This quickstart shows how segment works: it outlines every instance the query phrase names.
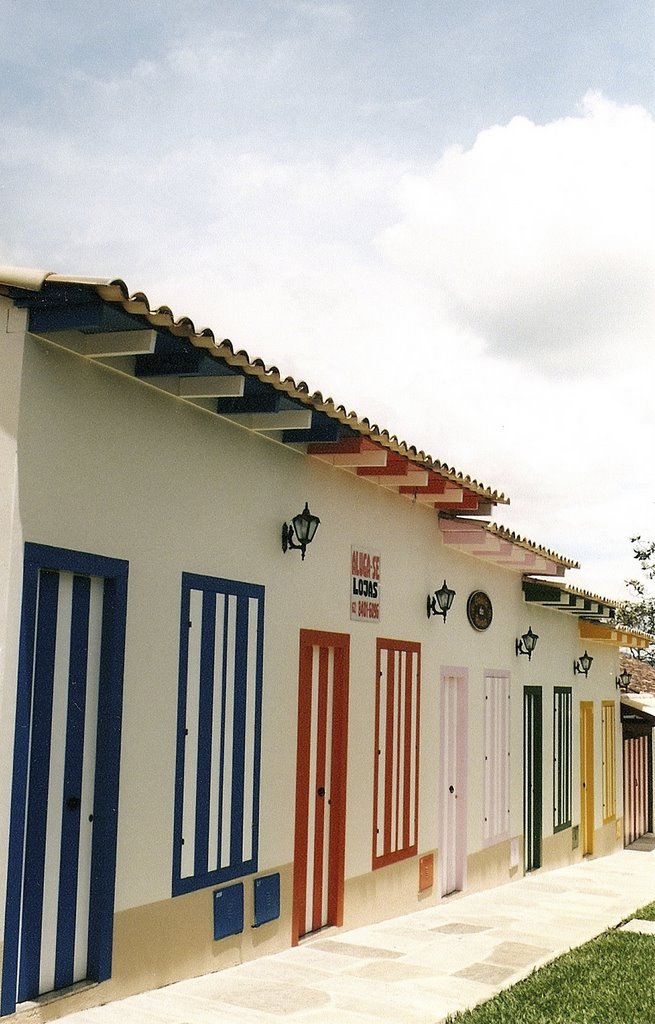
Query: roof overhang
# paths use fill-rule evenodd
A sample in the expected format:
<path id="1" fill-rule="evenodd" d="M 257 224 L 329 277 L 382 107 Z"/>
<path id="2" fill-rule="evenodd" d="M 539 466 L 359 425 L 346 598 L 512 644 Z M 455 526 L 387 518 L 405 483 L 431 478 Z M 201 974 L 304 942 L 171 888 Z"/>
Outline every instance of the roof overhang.
<path id="1" fill-rule="evenodd" d="M 457 517 L 444 516 L 440 518 L 439 523 L 444 542 L 447 546 L 522 574 L 529 573 L 544 575 L 563 576 L 566 568 L 580 568 L 577 563 L 522 537 L 515 533 L 495 524 Z"/>
<path id="2" fill-rule="evenodd" d="M 639 631 L 631 630 L 615 624 L 597 622 L 581 619 L 579 623 L 579 633 L 581 639 L 587 639 L 617 647 L 628 647 L 634 649 L 645 649 L 655 643 L 655 638 Z"/>
<path id="3" fill-rule="evenodd" d="M 586 591 L 547 581 L 528 579 L 523 579 L 523 586 L 524 599 L 529 604 L 534 604 L 593 620 L 605 620 L 614 618 L 616 610 L 616 604 L 604 598 Z"/>
<path id="4" fill-rule="evenodd" d="M 494 505 L 509 502 L 503 495 L 409 445 L 318 392 L 311 393 L 304 382 L 282 377 L 276 367 L 266 367 L 261 359 L 251 359 L 245 351 L 235 351 L 229 339 L 217 340 L 210 329 L 197 330 L 190 318 L 175 319 L 169 307 L 152 308 L 143 292 L 130 295 L 122 280 L 66 277 L 41 271 L 0 267 L 0 292 L 10 295 L 18 307 L 26 308 L 28 332 L 42 340 L 109 367 L 245 428 L 349 471 L 375 485 L 390 489 L 414 502 L 428 505 L 439 511 L 489 516 Z"/>
<path id="5" fill-rule="evenodd" d="M 636 694 L 628 693 L 622 693 L 620 702 L 621 704 L 621 714 L 622 722 L 631 719 L 643 722 L 653 727 L 655 726 L 655 695 L 640 693 Z"/>

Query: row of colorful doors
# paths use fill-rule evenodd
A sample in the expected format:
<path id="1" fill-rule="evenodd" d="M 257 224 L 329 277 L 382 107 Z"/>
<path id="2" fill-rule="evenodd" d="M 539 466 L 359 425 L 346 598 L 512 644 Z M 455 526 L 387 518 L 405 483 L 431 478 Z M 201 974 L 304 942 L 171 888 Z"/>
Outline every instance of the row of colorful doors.
<path id="1" fill-rule="evenodd" d="M 346 782 L 349 672 L 349 639 L 348 635 L 302 630 L 300 638 L 294 880 L 292 937 L 294 942 L 326 926 L 342 924 L 343 918 L 346 821 Z M 443 676 L 443 711 L 441 729 L 442 826 L 441 891 L 451 892 L 464 886 L 466 859 L 467 676 L 451 673 Z M 383 755 L 376 766 L 375 801 L 384 806 L 380 819 L 396 817 L 393 831 L 418 827 L 411 808 L 418 806 L 418 792 L 411 792 L 411 752 L 408 746 L 403 769 L 394 779 L 384 771 Z M 398 723 L 388 714 L 389 734 L 379 741 L 400 749 L 409 730 L 401 728 L 400 716 L 411 701 L 411 692 L 406 685 L 402 702 L 397 703 Z M 375 836 L 372 857 L 383 859 L 385 842 Z M 390 692 L 400 681 L 389 679 L 384 681 Z M 389 862 L 394 859 L 393 851 L 386 850 Z M 397 676 L 407 675 L 405 665 Z M 415 709 L 415 730 L 418 726 L 418 715 Z M 400 763 L 405 752 L 400 750 Z"/>
<path id="2" fill-rule="evenodd" d="M 88 978 L 100 979 L 110 976 L 116 843 L 122 667 L 125 634 L 127 563 L 32 545 L 26 547 L 9 852 L 8 888 L 4 939 L 2 1013 L 12 1013 L 16 1003 Z M 349 635 L 302 630 L 300 640 L 293 915 L 293 939 L 343 921 L 345 853 L 349 664 Z M 440 889 L 443 894 L 464 888 L 466 870 L 468 686 L 465 670 L 442 672 Z M 411 789 L 411 770 L 418 765 L 418 661 L 407 654 L 403 702 L 397 713 L 412 718 L 414 734 L 405 725 L 406 749 L 398 751 L 403 772 L 379 778 L 398 808 L 392 827 L 410 843 L 417 843 L 418 788 Z M 541 814 L 542 730 L 541 689 L 529 687 L 524 690 L 525 863 L 528 871 L 541 863 Z M 593 709 L 581 703 L 582 852 L 590 852 L 593 841 Z"/>
<path id="3" fill-rule="evenodd" d="M 300 654 L 293 913 L 293 942 L 328 925 L 340 925 L 343 920 L 344 876 L 346 825 L 346 769 L 347 757 L 349 636 L 305 630 L 300 635 Z M 444 895 L 466 887 L 468 680 L 464 670 L 442 672 L 442 707 L 440 737 L 441 818 L 440 829 L 440 891 Z M 523 697 L 524 758 L 523 762 L 524 860 L 526 872 L 542 866 L 543 764 L 543 727 L 542 688 L 525 686 Z M 580 702 L 581 851 L 584 856 L 593 852 L 594 834 L 594 729 L 593 702 Z"/>

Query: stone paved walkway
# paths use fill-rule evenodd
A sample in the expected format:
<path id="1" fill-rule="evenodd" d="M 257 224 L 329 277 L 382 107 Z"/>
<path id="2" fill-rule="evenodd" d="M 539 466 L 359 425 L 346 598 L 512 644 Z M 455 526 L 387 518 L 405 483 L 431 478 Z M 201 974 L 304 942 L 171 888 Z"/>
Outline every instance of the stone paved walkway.
<path id="1" fill-rule="evenodd" d="M 652 839 L 614 855 L 548 873 L 534 874 L 498 888 L 444 901 L 435 907 L 375 925 L 319 937 L 299 947 L 220 972 L 62 1018 L 65 1024 L 318 1024 L 435 1024 L 448 1014 L 478 1004 L 570 948 L 582 944 L 655 899 L 655 856 Z"/>

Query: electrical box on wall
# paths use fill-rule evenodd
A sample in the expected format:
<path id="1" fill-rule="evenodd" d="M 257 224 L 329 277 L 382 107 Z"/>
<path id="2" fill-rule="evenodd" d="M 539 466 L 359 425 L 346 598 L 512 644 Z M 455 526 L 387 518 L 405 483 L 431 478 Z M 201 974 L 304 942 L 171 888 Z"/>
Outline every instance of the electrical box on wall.
<path id="1" fill-rule="evenodd" d="M 239 883 L 214 892 L 213 896 L 214 916 L 214 939 L 217 940 L 242 933 L 244 929 L 244 890 L 243 883 Z"/>
<path id="2" fill-rule="evenodd" d="M 432 853 L 422 856 L 419 860 L 419 892 L 423 892 L 429 889 L 433 886 L 434 876 L 434 855 Z"/>
<path id="3" fill-rule="evenodd" d="M 254 927 L 258 927 L 263 924 L 279 918 L 280 914 L 280 874 L 276 873 L 258 878 L 254 882 Z"/>

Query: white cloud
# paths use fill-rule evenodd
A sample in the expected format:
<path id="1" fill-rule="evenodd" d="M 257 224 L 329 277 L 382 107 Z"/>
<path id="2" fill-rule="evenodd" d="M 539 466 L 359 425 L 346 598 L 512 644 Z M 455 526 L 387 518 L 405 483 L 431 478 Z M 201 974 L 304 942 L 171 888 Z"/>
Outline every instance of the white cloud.
<path id="1" fill-rule="evenodd" d="M 648 341 L 655 312 L 655 120 L 641 108 L 621 107 L 592 92 L 584 98 L 581 115 L 538 126 L 521 117 L 482 132 L 470 150 L 449 149 L 428 174 L 406 176 L 402 184 L 403 219 L 383 233 L 381 244 L 386 257 L 403 270 L 426 279 L 446 298 L 454 317 L 482 335 L 494 352 L 536 364 L 556 375 L 568 375 L 573 367 L 584 373 L 621 347 L 634 350 Z"/>
<path id="2" fill-rule="evenodd" d="M 0 174 L 20 168 L 23 202 L 13 202 L 13 244 L 0 239 L 2 259 L 82 274 L 119 275 L 132 287 L 215 331 L 415 445 L 513 497 L 511 510 L 498 509 L 497 519 L 544 544 L 593 566 L 581 584 L 616 595 L 631 566 L 619 569 L 631 532 L 653 533 L 643 516 L 655 509 L 655 488 L 648 476 L 655 419 L 651 403 L 639 401 L 639 382 L 655 369 L 651 350 L 653 242 L 654 121 L 647 113 L 589 94 L 579 115 L 539 126 L 521 117 L 482 132 L 470 149 L 450 149 L 432 166 L 418 166 L 362 148 L 326 160 L 272 157 L 262 148 L 224 143 L 211 123 L 204 132 L 197 118 L 188 136 L 143 140 L 132 120 L 109 164 L 101 138 L 24 129 L 6 134 Z M 145 62 L 117 78 L 133 110 L 163 72 Z M 180 61 L 191 75 L 193 58 L 180 49 Z"/>

